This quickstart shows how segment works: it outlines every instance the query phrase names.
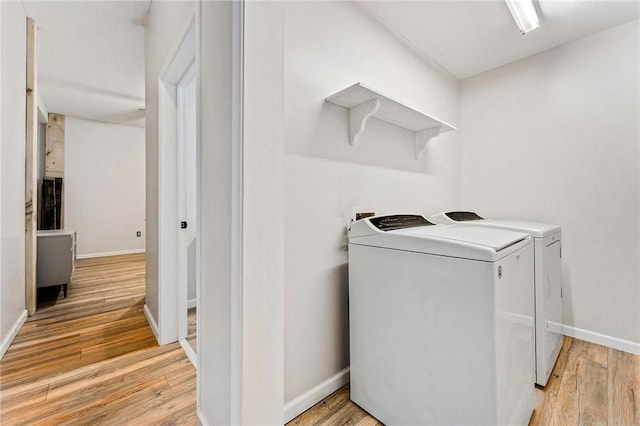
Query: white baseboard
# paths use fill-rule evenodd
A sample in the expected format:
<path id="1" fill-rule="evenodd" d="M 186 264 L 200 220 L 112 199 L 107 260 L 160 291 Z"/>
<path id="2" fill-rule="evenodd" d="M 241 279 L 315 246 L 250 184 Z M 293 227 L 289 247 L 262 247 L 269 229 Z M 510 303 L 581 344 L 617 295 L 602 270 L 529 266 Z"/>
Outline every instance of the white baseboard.
<path id="1" fill-rule="evenodd" d="M 85 259 L 101 257 L 105 257 L 122 255 L 133 254 L 138 254 L 145 253 L 147 249 L 133 249 L 131 250 L 127 250 L 108 252 L 99 253 L 79 254 L 76 255 L 76 259 Z"/>
<path id="2" fill-rule="evenodd" d="M 150 312 L 147 304 L 145 304 L 143 309 L 144 311 L 145 316 L 154 335 L 158 343 L 161 344 L 160 341 L 158 328 L 157 324 L 155 320 Z"/>
<path id="3" fill-rule="evenodd" d="M 197 304 L 197 299 L 189 299 L 188 302 L 187 307 L 188 309 L 195 308 Z"/>
<path id="4" fill-rule="evenodd" d="M 209 426 L 209 424 L 204 415 L 200 410 L 198 407 L 197 412 L 197 422 L 198 426 Z"/>
<path id="5" fill-rule="evenodd" d="M 22 327 L 26 320 L 28 315 L 26 308 L 17 319 L 10 330 L 8 334 L 2 341 L 0 348 L 0 360 L 3 358 L 10 345 Z"/>
<path id="6" fill-rule="evenodd" d="M 284 422 L 286 423 L 293 419 L 349 382 L 349 366 L 328 379 L 285 404 L 284 409 Z"/>
<path id="7" fill-rule="evenodd" d="M 185 354 L 192 364 L 197 371 L 196 360 L 196 354 L 194 350 L 189 344 L 186 339 L 180 339 L 179 342 L 185 353 Z"/>
<path id="8" fill-rule="evenodd" d="M 562 333 L 567 336 L 597 344 L 636 355 L 640 355 L 640 343 L 622 339 L 590 331 L 567 325 L 562 325 Z"/>

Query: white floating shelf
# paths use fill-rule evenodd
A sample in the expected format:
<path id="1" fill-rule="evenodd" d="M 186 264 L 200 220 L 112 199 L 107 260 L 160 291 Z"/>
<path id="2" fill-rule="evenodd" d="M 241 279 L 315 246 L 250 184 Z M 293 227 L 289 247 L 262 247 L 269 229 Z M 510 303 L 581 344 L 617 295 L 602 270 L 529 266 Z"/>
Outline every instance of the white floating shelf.
<path id="1" fill-rule="evenodd" d="M 325 101 L 350 109 L 350 145 L 356 144 L 366 125 L 368 119 L 372 117 L 414 132 L 415 158 L 419 159 L 426 148 L 427 142 L 442 133 L 456 129 L 455 127 L 435 118 L 395 101 L 360 83 L 357 83 L 347 88 L 326 98 Z"/>

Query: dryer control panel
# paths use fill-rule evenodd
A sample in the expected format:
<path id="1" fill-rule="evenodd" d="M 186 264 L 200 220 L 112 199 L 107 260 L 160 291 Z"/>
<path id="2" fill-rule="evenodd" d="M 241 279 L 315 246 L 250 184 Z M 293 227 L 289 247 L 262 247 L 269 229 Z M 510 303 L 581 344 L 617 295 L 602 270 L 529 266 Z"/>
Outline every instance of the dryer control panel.
<path id="1" fill-rule="evenodd" d="M 460 211 L 456 211 L 450 212 L 445 213 L 446 216 L 453 220 L 458 222 L 480 220 L 484 219 L 474 212 Z"/>

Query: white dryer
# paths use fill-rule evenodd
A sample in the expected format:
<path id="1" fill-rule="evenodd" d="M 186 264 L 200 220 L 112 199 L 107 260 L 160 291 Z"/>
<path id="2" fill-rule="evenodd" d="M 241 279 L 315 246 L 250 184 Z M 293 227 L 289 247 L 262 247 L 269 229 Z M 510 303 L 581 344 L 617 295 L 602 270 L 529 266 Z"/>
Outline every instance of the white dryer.
<path id="1" fill-rule="evenodd" d="M 530 237 L 524 233 L 469 226 L 434 225 L 419 215 L 395 215 L 363 219 L 352 223 L 349 232 L 349 298 L 351 399 L 386 425 L 526 425 L 535 406 L 534 367 L 533 247 Z"/>
<path id="2" fill-rule="evenodd" d="M 563 341 L 561 325 L 563 312 L 562 292 L 561 245 L 561 229 L 558 225 L 508 220 L 484 219 L 474 212 L 457 211 L 442 213 L 431 216 L 430 220 L 435 223 L 446 224 L 456 224 L 474 225 L 523 232 L 528 233 L 534 240 L 534 255 L 535 309 L 536 383 L 545 387 L 561 350 Z"/>

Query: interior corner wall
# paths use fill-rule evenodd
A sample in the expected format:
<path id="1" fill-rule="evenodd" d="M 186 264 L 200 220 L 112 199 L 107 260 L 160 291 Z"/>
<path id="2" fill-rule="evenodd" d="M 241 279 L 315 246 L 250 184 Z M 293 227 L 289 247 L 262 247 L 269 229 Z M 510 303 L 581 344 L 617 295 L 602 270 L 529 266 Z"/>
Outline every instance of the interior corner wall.
<path id="1" fill-rule="evenodd" d="M 284 103 L 285 141 L 284 171 L 285 359 L 285 400 L 289 418 L 317 401 L 333 384 L 347 380 L 344 369 L 349 366 L 348 302 L 348 280 L 346 227 L 355 207 L 373 208 L 379 214 L 409 213 L 426 214 L 459 207 L 459 137 L 457 132 L 444 133 L 430 142 L 421 160 L 414 159 L 414 133 L 371 118 L 357 145 L 349 145 L 349 114 L 347 109 L 325 102 L 325 98 L 358 82 L 380 90 L 383 94 L 454 125 L 458 124 L 458 80 L 426 62 L 359 7 L 350 2 L 284 2 Z"/>
<path id="2" fill-rule="evenodd" d="M 488 217 L 516 218 L 558 224 L 563 228 L 563 289 L 565 333 L 640 353 L 640 228 L 639 77 L 639 23 L 635 21 L 590 36 L 463 81 L 461 85 L 461 188 L 462 206 Z"/>
<path id="3" fill-rule="evenodd" d="M 144 252 L 145 241 L 142 235 L 138 238 L 136 232 L 144 233 L 145 221 L 145 150 L 144 129 L 130 126 L 100 122 L 67 116 L 65 120 L 65 191 L 64 198 L 65 228 L 75 230 L 77 234 L 77 254 L 79 258 Z"/>
<path id="4" fill-rule="evenodd" d="M 0 39 L 1 47 L 1 98 L 0 111 L 2 124 L 0 146 L 0 195 L 2 206 L 0 216 L 0 233 L 1 237 L 0 256 L 0 344 L 5 350 L 25 313 L 25 155 L 26 101 L 26 18 L 21 2 L 4 2 L 0 3 L 1 27 Z"/>
<path id="5" fill-rule="evenodd" d="M 145 87 L 146 109 L 145 127 L 146 189 L 146 281 L 145 303 L 149 313 L 154 321 L 158 321 L 159 294 L 158 289 L 159 253 L 159 181 L 160 177 L 159 162 L 159 134 L 158 115 L 159 109 L 158 80 L 161 73 L 170 56 L 177 47 L 186 25 L 195 12 L 195 2 L 187 1 L 159 1 L 151 4 L 145 28 Z"/>

